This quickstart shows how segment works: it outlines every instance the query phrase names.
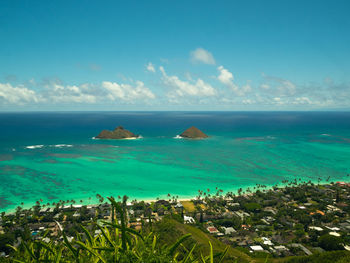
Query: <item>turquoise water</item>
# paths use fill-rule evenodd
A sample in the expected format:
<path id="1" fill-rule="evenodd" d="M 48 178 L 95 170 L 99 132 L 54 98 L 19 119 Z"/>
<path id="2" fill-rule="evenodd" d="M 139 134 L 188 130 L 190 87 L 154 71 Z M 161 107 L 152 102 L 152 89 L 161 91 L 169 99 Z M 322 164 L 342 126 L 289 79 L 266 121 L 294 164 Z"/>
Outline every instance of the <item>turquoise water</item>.
<path id="1" fill-rule="evenodd" d="M 0 113 L 1 132 L 0 157 L 0 211 L 10 211 L 22 202 L 26 205 L 33 205 L 38 199 L 43 199 L 44 203 L 73 199 L 91 203 L 96 202 L 95 195 L 98 193 L 104 196 L 125 194 L 132 198 L 154 199 L 165 196 L 169 193 L 184 198 L 197 195 L 198 190 L 219 188 L 228 191 L 260 184 L 273 185 L 286 179 L 290 180 L 299 179 L 317 181 L 319 177 L 324 181 L 330 176 L 330 181 L 348 180 L 350 171 L 350 113 L 332 112 L 307 113 L 299 112 L 276 113 L 272 112 L 255 113 L 239 112 L 90 112 L 86 113 Z M 112 129 L 120 125 L 144 137 L 137 140 L 96 140 L 92 139 L 103 129 Z M 174 139 L 176 135 L 193 124 L 211 137 L 205 140 Z"/>

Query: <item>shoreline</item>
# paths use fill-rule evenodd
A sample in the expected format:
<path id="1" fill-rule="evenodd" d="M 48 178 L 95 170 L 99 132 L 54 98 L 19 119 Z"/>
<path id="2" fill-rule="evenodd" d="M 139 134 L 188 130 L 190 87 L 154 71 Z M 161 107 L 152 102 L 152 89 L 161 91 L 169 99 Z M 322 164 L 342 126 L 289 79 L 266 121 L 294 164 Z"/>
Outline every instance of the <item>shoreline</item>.
<path id="1" fill-rule="evenodd" d="M 296 180 L 297 184 L 294 184 L 295 181 L 288 181 L 287 183 L 282 183 L 271 185 L 263 185 L 262 189 L 257 189 L 253 190 L 253 187 L 256 187 L 256 185 L 242 187 L 229 191 L 225 191 L 221 192 L 221 196 L 225 198 L 226 194 L 231 192 L 236 195 L 238 195 L 238 190 L 241 189 L 243 193 L 239 196 L 248 196 L 253 195 L 259 190 L 270 190 L 274 187 L 280 188 L 291 187 L 297 187 L 304 184 L 309 182 L 300 181 Z M 96 196 L 94 197 L 81 198 L 82 202 L 77 201 L 79 198 L 75 199 L 71 199 L 68 201 L 75 200 L 75 204 L 70 202 L 63 205 L 64 207 L 71 206 L 97 206 L 104 203 L 108 203 L 107 196 L 101 196 L 105 199 L 102 203 L 98 202 Z M 128 196 L 128 202 L 135 200 L 138 202 L 142 202 L 149 203 L 156 202 L 159 200 L 168 200 L 177 195 L 170 195 L 170 197 L 166 196 L 160 196 L 156 198 L 133 198 Z M 34 207 L 37 204 L 33 203 L 31 204 L 17 205 L 16 208 L 12 208 L 7 210 L 0 210 L 0 212 L 5 212 L 5 214 L 14 214 L 18 206 L 25 210 L 28 210 Z M 315 182 L 311 181 L 311 183 L 321 186 L 329 185 L 339 183 L 350 183 L 345 180 L 344 181 L 330 182 L 325 181 Z M 196 200 L 198 196 L 194 195 L 190 196 L 176 198 L 177 202 Z M 60 201 L 49 202 L 45 202 L 45 200 L 39 204 L 40 206 L 45 205 L 46 208 L 52 208 L 56 206 L 51 204 L 56 203 Z M 251 188 L 251 192 L 247 193 L 246 190 Z M 201 199 L 203 199 L 207 196 L 201 196 Z M 215 193 L 214 191 L 210 190 L 210 193 Z M 209 197 L 216 197 L 216 195 L 212 195 Z M 48 203 L 51 203 L 48 207 L 46 204 Z M 288 184 L 293 183 L 293 185 L 289 186 Z M 202 191 L 205 192 L 205 190 Z"/>

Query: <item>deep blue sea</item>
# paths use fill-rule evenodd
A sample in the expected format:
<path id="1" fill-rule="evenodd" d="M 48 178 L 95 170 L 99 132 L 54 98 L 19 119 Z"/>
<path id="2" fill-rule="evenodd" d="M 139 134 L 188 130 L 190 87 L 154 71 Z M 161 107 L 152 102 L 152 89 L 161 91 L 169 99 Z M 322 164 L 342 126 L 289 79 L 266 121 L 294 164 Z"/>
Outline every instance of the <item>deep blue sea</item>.
<path id="1" fill-rule="evenodd" d="M 0 113 L 0 211 L 10 211 L 23 202 L 27 206 L 32 205 L 39 199 L 50 203 L 60 200 L 81 200 L 85 203 L 94 202 L 97 193 L 104 196 L 125 194 L 133 198 L 153 199 L 165 196 L 169 193 L 184 198 L 196 195 L 199 190 L 220 188 L 226 191 L 263 184 L 270 186 L 283 181 L 296 179 L 316 181 L 320 178 L 323 182 L 330 176 L 330 181 L 349 180 L 350 168 L 350 112 L 54 112 L 40 113 Z M 144 138 L 134 140 L 93 140 L 102 129 L 113 129 L 120 125 Z M 196 126 L 211 137 L 204 140 L 175 139 L 175 137 L 190 126 Z"/>

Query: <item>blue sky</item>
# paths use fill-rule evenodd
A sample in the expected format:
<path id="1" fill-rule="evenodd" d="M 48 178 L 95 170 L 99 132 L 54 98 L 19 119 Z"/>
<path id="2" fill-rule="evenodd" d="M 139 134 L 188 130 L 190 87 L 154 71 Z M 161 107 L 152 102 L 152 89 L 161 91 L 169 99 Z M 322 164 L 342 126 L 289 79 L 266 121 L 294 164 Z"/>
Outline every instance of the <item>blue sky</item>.
<path id="1" fill-rule="evenodd" d="M 0 11 L 0 111 L 65 110 L 338 110 L 350 110 L 350 1 L 298 1 L 100 1 L 21 1 L 10 0 L 1 2 Z"/>

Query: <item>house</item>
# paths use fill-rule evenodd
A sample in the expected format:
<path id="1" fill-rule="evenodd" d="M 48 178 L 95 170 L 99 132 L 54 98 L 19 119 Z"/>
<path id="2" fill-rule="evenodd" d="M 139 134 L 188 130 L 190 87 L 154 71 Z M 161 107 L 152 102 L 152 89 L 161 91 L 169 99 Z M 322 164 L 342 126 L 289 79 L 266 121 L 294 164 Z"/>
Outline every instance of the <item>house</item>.
<path id="1" fill-rule="evenodd" d="M 316 210 L 316 212 L 310 212 L 310 216 L 311 215 L 319 214 L 323 216 L 325 215 L 325 213 L 319 210 Z"/>
<path id="2" fill-rule="evenodd" d="M 344 223 L 340 223 L 339 226 L 343 231 L 350 231 L 350 224 L 347 222 L 342 222 Z"/>
<path id="3" fill-rule="evenodd" d="M 270 216 L 264 216 L 266 217 L 262 218 L 268 222 L 270 222 L 270 223 L 275 221 L 275 218 L 274 218 Z"/>
<path id="4" fill-rule="evenodd" d="M 289 245 L 292 247 L 300 248 L 306 255 L 312 255 L 312 252 L 305 247 L 301 244 L 297 243 L 293 243 Z"/>
<path id="5" fill-rule="evenodd" d="M 340 237 L 341 235 L 339 233 L 335 232 L 329 232 L 329 235 L 336 236 L 336 237 Z"/>
<path id="6" fill-rule="evenodd" d="M 60 219 L 59 218 L 61 214 L 59 213 L 58 213 L 52 218 L 56 219 Z"/>
<path id="7" fill-rule="evenodd" d="M 240 210 L 241 211 L 235 211 L 234 214 L 238 217 L 242 219 L 240 220 L 244 220 L 245 217 L 249 217 L 251 215 L 245 212 Z"/>
<path id="8" fill-rule="evenodd" d="M 248 229 L 252 226 L 251 225 L 247 225 L 243 224 L 245 225 L 241 225 L 241 228 L 244 230 L 250 230 Z"/>
<path id="9" fill-rule="evenodd" d="M 280 246 L 269 247 L 269 250 L 274 253 L 275 253 L 280 256 L 283 255 L 291 255 L 289 251 L 289 249 L 282 245 L 278 245 Z"/>
<path id="10" fill-rule="evenodd" d="M 348 245 L 344 245 L 344 249 L 348 251 L 350 251 L 350 246 Z"/>
<path id="11" fill-rule="evenodd" d="M 156 207 L 162 206 L 169 207 L 170 205 L 170 203 L 168 201 L 164 200 L 159 200 L 155 202 Z"/>
<path id="12" fill-rule="evenodd" d="M 208 227 L 207 230 L 208 230 L 210 234 L 218 234 L 219 232 L 216 227 L 212 226 Z"/>
<path id="13" fill-rule="evenodd" d="M 266 245 L 273 246 L 273 244 L 270 239 L 269 239 L 266 237 L 262 237 L 263 244 Z"/>
<path id="14" fill-rule="evenodd" d="M 310 231 L 311 230 L 314 230 L 319 232 L 323 231 L 323 228 L 315 226 L 309 226 Z"/>
<path id="15" fill-rule="evenodd" d="M 271 214 L 276 215 L 277 212 L 276 209 L 275 209 L 271 207 L 265 207 L 263 210 L 263 211 L 273 213 Z"/>
<path id="16" fill-rule="evenodd" d="M 73 213 L 73 217 L 80 217 L 80 213 L 78 211 L 75 211 L 74 215 Z"/>
<path id="17" fill-rule="evenodd" d="M 48 243 L 51 241 L 50 238 L 46 237 L 42 239 L 43 242 Z"/>
<path id="18" fill-rule="evenodd" d="M 51 209 L 49 208 L 41 208 L 39 212 L 39 214 L 43 214 L 49 211 Z"/>
<path id="19" fill-rule="evenodd" d="M 336 227 L 332 227 L 326 226 L 326 228 L 332 231 L 340 231 L 340 228 Z"/>
<path id="20" fill-rule="evenodd" d="M 266 225 L 270 225 L 270 224 L 267 220 L 263 218 L 262 220 L 261 218 L 261 222 L 262 222 Z"/>
<path id="21" fill-rule="evenodd" d="M 289 251 L 289 249 L 282 245 L 278 245 L 280 246 L 274 246 L 274 249 L 277 251 L 281 252 L 285 251 Z"/>
<path id="22" fill-rule="evenodd" d="M 236 202 L 231 201 L 233 200 L 228 200 L 227 203 L 229 206 L 236 207 L 240 207 L 240 204 Z"/>
<path id="23" fill-rule="evenodd" d="M 253 245 L 255 246 L 250 246 L 251 253 L 252 252 L 260 252 L 265 250 L 259 245 Z"/>
<path id="24" fill-rule="evenodd" d="M 178 202 L 174 207 L 175 209 L 179 209 L 183 208 L 183 206 L 181 202 Z"/>
<path id="25" fill-rule="evenodd" d="M 327 208 L 328 212 L 333 212 L 342 211 L 340 209 L 332 205 L 327 205 Z"/>
<path id="26" fill-rule="evenodd" d="M 96 237 L 102 233 L 103 232 L 99 229 L 97 229 L 96 231 L 95 229 L 94 236 L 95 237 Z"/>
<path id="27" fill-rule="evenodd" d="M 234 213 L 229 211 L 227 212 L 225 212 L 221 215 L 223 215 L 223 218 L 228 218 L 229 219 L 234 217 Z"/>
<path id="28" fill-rule="evenodd" d="M 194 218 L 189 216 L 184 216 L 184 223 L 187 224 L 194 224 L 195 222 Z"/>
<path id="29" fill-rule="evenodd" d="M 232 227 L 222 227 L 224 231 L 225 235 L 230 235 L 236 232 L 236 230 Z"/>

